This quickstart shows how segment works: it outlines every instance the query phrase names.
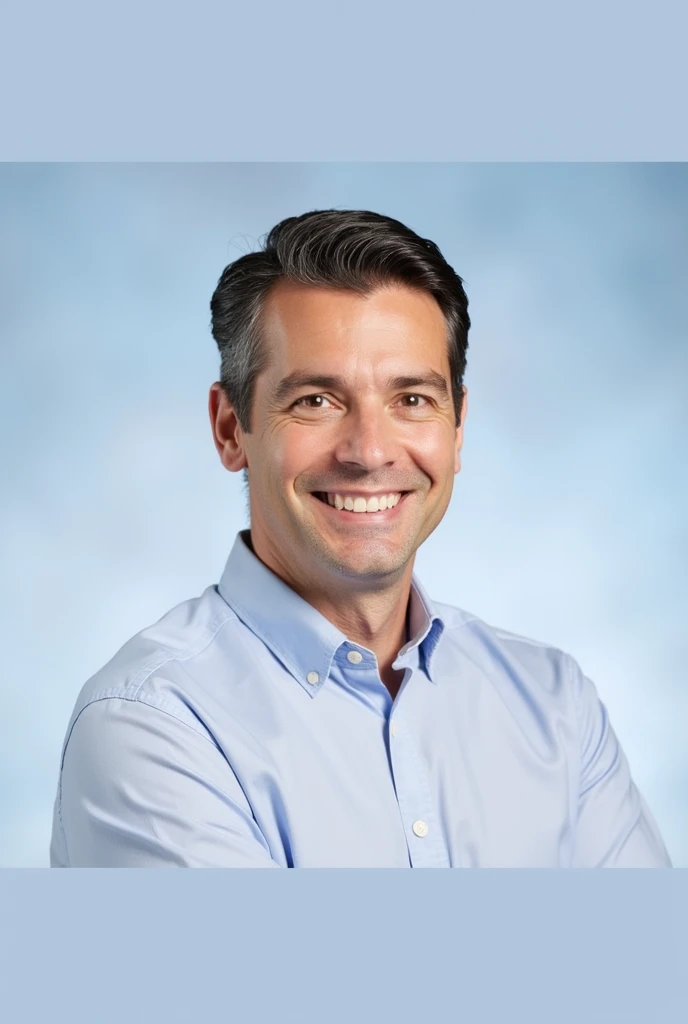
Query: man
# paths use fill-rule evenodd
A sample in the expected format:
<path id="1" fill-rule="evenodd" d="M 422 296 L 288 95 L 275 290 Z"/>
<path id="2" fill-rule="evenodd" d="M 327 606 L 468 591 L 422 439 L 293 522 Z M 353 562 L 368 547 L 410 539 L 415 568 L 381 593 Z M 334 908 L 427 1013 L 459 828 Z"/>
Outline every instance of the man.
<path id="1" fill-rule="evenodd" d="M 221 352 L 221 381 L 211 386 L 209 408 L 215 446 L 226 470 L 247 472 L 251 528 L 237 537 L 219 584 L 174 609 L 128 642 L 84 687 L 67 729 L 50 856 L 53 866 L 452 867 L 666 866 L 670 861 L 591 682 L 567 653 L 490 626 L 458 608 L 433 603 L 413 575 L 415 552 L 445 516 L 459 462 L 468 400 L 463 382 L 470 322 L 464 285 L 435 246 L 396 221 L 369 212 L 323 211 L 285 220 L 271 231 L 261 252 L 245 255 L 225 269 L 212 299 L 213 333 Z"/>

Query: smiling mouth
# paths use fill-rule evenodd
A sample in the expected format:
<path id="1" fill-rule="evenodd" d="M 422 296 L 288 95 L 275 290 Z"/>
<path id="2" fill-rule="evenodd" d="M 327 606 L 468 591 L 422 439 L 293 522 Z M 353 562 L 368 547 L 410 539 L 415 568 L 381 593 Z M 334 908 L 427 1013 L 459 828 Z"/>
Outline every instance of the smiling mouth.
<path id="1" fill-rule="evenodd" d="M 346 514 L 362 515 L 366 516 L 373 515 L 379 515 L 387 511 L 391 512 L 410 491 L 398 491 L 379 495 L 371 496 L 367 498 L 361 495 L 342 495 L 336 492 L 311 492 L 314 497 L 334 510 Z"/>

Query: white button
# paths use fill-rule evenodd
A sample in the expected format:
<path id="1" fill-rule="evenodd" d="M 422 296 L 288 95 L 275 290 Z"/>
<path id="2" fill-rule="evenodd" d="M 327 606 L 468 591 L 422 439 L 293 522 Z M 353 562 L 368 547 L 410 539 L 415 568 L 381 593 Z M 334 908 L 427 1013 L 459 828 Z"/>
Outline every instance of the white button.
<path id="1" fill-rule="evenodd" d="M 395 737 L 397 729 L 396 727 L 396 723 L 394 720 L 391 722 L 390 729 L 391 735 Z"/>
<path id="2" fill-rule="evenodd" d="M 355 650 L 348 651 L 347 657 L 348 661 L 354 664 L 359 664 L 363 660 L 363 656 L 359 651 Z"/>
<path id="3" fill-rule="evenodd" d="M 307 680 L 309 684 L 314 685 L 319 682 L 319 674 L 314 671 L 310 671 L 307 676 Z"/>
<path id="4" fill-rule="evenodd" d="M 421 838 L 427 835 L 428 830 L 428 826 L 423 820 L 418 820 L 413 823 L 412 828 L 413 831 L 416 836 Z"/>

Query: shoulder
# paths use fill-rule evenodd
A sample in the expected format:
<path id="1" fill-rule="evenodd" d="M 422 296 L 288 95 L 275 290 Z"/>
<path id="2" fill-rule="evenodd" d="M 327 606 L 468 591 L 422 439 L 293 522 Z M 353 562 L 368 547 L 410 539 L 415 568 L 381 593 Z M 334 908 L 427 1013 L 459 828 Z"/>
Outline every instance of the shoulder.
<path id="1" fill-rule="evenodd" d="M 487 622 L 475 614 L 454 606 L 435 602 L 434 607 L 445 623 L 446 646 L 453 655 L 460 653 L 469 657 L 492 677 L 504 675 L 513 681 L 517 679 L 530 681 L 539 688 L 550 691 L 575 688 L 577 681 L 581 675 L 580 667 L 572 655 L 555 644 L 518 633 Z"/>
<path id="2" fill-rule="evenodd" d="M 210 586 L 199 596 L 176 605 L 155 622 L 130 638 L 83 686 L 77 698 L 67 731 L 66 743 L 76 720 L 87 707 L 115 698 L 158 708 L 199 730 L 198 719 L 188 707 L 180 681 L 193 665 L 212 649 L 224 632 L 238 623 L 236 615 L 217 593 L 215 586 Z"/>
<path id="3" fill-rule="evenodd" d="M 496 643 L 515 650 L 538 652 L 552 652 L 563 657 L 568 657 L 565 651 L 550 643 L 508 630 L 500 626 L 488 622 L 476 614 L 459 607 L 434 601 L 433 607 L 444 623 L 448 634 L 457 637 L 462 634 L 467 638 L 473 638 Z"/>

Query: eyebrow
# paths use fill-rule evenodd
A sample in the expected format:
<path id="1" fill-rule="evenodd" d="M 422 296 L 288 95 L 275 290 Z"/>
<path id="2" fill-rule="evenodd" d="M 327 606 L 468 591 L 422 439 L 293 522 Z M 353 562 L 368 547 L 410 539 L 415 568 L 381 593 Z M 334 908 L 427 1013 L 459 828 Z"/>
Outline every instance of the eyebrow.
<path id="1" fill-rule="evenodd" d="M 276 404 L 280 405 L 296 392 L 304 388 L 313 388 L 321 390 L 346 390 L 346 383 L 342 377 L 329 375 L 315 375 L 302 371 L 294 371 L 282 380 L 277 385 L 273 394 L 273 400 Z M 449 388 L 443 375 L 433 370 L 429 370 L 419 375 L 399 375 L 388 378 L 386 385 L 386 390 L 403 390 L 414 387 L 421 387 L 436 392 L 440 398 L 449 399 Z"/>

